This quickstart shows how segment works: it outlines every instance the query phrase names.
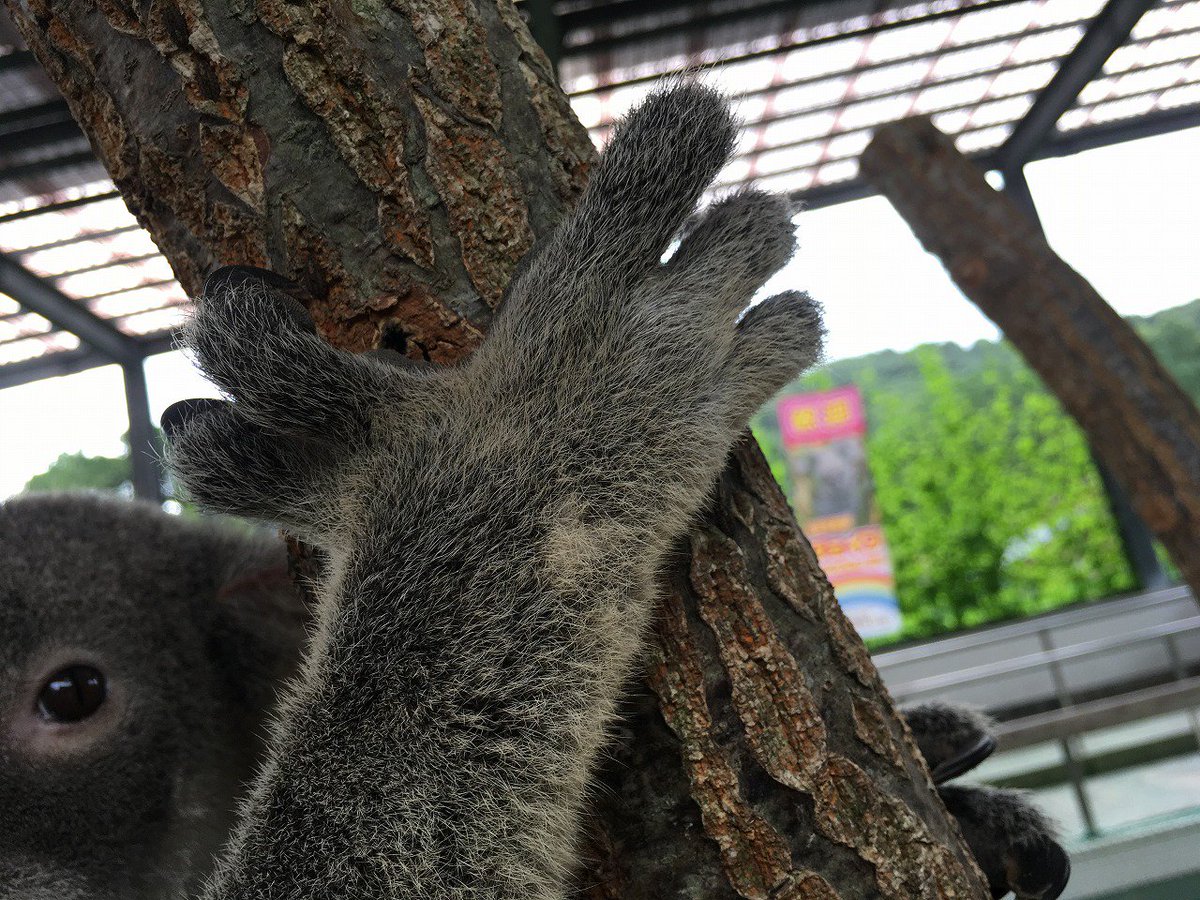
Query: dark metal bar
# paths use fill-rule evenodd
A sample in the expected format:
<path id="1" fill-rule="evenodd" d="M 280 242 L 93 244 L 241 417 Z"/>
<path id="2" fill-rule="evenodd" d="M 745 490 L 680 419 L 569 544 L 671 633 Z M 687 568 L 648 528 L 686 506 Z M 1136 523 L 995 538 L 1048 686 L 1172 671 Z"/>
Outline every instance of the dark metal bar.
<path id="1" fill-rule="evenodd" d="M 1086 751 L 1075 736 L 1063 736 L 1059 742 L 1069 779 L 1089 837 L 1095 837 L 1099 833 L 1092 803 L 1087 790 L 1085 772 L 1080 758 L 1086 756 Z M 1074 699 L 1059 660 L 1051 658 L 1048 663 L 1060 709 L 1070 709 L 1074 704 Z M 1044 630 L 1039 633 L 1039 640 L 1045 652 L 1050 653 L 1055 649 L 1049 633 Z"/>
<path id="2" fill-rule="evenodd" d="M 82 346 L 76 349 L 53 352 L 40 357 L 0 366 L 0 389 L 16 386 L 49 378 L 69 375 L 99 367 L 112 364 L 112 360 L 90 347 Z M 174 333 L 167 332 L 136 340 L 135 344 L 142 359 L 176 349 Z"/>
<path id="3" fill-rule="evenodd" d="M 625 34 L 609 35 L 577 43 L 570 42 L 569 32 L 583 27 L 602 28 L 619 22 L 629 25 L 631 20 L 647 18 L 646 12 L 668 15 L 693 5 L 688 3 L 666 4 L 672 8 L 664 9 L 661 3 L 648 10 L 644 4 L 625 4 L 626 8 L 635 7 L 637 11 L 633 16 L 616 16 L 604 9 L 591 10 L 565 14 L 561 17 L 564 31 L 568 32 L 567 55 L 608 52 L 622 46 L 655 40 L 704 29 L 750 22 L 780 13 L 794 13 L 798 23 L 804 6 L 793 0 L 782 0 L 762 5 L 651 25 L 638 30 L 630 29 Z M 840 34 L 815 38 L 812 43 L 889 29 L 913 23 L 933 21 L 944 17 L 969 15 L 972 11 L 1009 5 L 1022 0 L 990 0 L 990 2 L 968 2 L 950 9 L 899 19 L 887 19 L 888 10 L 873 15 L 874 21 L 864 28 L 848 29 Z M 838 17 L 820 19 L 812 15 L 810 27 L 833 25 L 840 21 Z M 592 20 L 588 26 L 582 25 L 583 17 L 590 13 Z"/>
<path id="4" fill-rule="evenodd" d="M 863 179 L 858 178 L 851 180 L 794 192 L 790 195 L 793 202 L 799 205 L 805 210 L 812 210 L 858 200 L 877 195 L 877 191 Z"/>
<path id="5" fill-rule="evenodd" d="M 0 183 L 41 176 L 57 170 L 87 163 L 95 163 L 99 168 L 100 164 L 90 149 L 71 153 L 47 159 L 13 165 L 0 168 Z"/>
<path id="6" fill-rule="evenodd" d="M 1163 135 L 1200 126 L 1200 104 L 1137 118 L 1084 128 L 1053 139 L 1038 149 L 1033 160 L 1061 157 L 1088 150 L 1101 148 L 1132 140 Z M 815 209 L 878 195 L 877 191 L 860 177 L 844 182 L 793 192 L 791 198 L 806 208 Z M 999 165 L 991 153 L 985 152 L 973 156 L 984 170 L 998 169 Z"/>
<path id="7" fill-rule="evenodd" d="M 1180 677 L 1176 682 L 1149 687 L 1074 705 L 1066 709 L 1056 709 L 1001 723 L 997 729 L 1001 749 L 1007 751 L 1157 716 L 1182 711 L 1193 712 L 1200 704 L 1200 677 Z"/>
<path id="8" fill-rule="evenodd" d="M 10 109 L 0 113 L 0 132 L 14 126 L 18 128 L 25 128 L 52 122 L 73 121 L 69 108 L 65 101 L 58 99 L 28 106 Z"/>
<path id="9" fill-rule="evenodd" d="M 1063 62 L 1052 80 L 1041 92 L 1031 108 L 997 154 L 999 169 L 1015 170 L 1034 157 L 1036 151 L 1054 131 L 1057 121 L 1076 101 L 1082 88 L 1098 74 L 1114 50 L 1126 42 L 1139 19 L 1154 4 L 1155 0 L 1110 0 L 1094 20 L 1083 37 Z"/>
<path id="10" fill-rule="evenodd" d="M 147 387 L 142 359 L 122 365 L 129 426 L 129 453 L 134 491 L 137 497 L 161 503 L 163 499 L 162 490 L 162 472 L 159 463 L 160 457 L 157 436 L 150 416 Z"/>
<path id="11" fill-rule="evenodd" d="M 641 4 L 633 16 L 622 17 L 610 15 L 595 19 L 589 28 L 604 29 L 619 23 L 627 27 L 626 33 L 609 35 L 565 46 L 566 53 L 585 52 L 604 52 L 619 46 L 670 36 L 684 30 L 693 31 L 755 21 L 771 15 L 790 14 L 797 20 L 802 6 L 794 0 L 777 0 L 753 7 L 698 15 L 686 15 L 693 4 L 684 3 L 674 4 L 674 9 L 663 9 L 663 3 L 650 7 Z M 677 13 L 677 20 L 656 24 L 648 24 L 639 30 L 629 27 L 637 20 L 671 15 Z M 568 18 L 564 29 L 575 30 L 577 26 Z"/>
<path id="12" fill-rule="evenodd" d="M 47 330 L 41 331 L 31 331 L 19 333 L 14 336 L 0 340 L 0 347 L 4 347 L 8 345 L 33 339 L 46 338 L 52 335 L 66 333 L 61 329 L 57 329 L 52 327 Z"/>
<path id="13" fill-rule="evenodd" d="M 1101 480 L 1126 558 L 1142 591 L 1165 587 L 1170 581 L 1155 552 L 1153 533 L 1134 509 L 1127 493 L 1093 452 L 1092 460 Z M 1044 228 L 1022 168 L 1011 170 L 1000 170 L 1004 180 L 1004 192 L 1025 211 L 1034 225 L 1045 235 Z"/>
<path id="14" fill-rule="evenodd" d="M 630 19 L 644 18 L 648 15 L 668 15 L 675 11 L 686 10 L 694 6 L 694 0 L 655 0 L 651 2 L 644 0 L 609 0 L 605 2 L 595 3 L 588 7 L 564 12 L 561 16 L 564 27 L 573 29 L 580 28 L 603 28 L 617 21 L 626 21 Z"/>
<path id="15" fill-rule="evenodd" d="M 930 88 L 940 88 L 971 81 L 988 76 L 987 70 L 977 70 L 926 84 L 912 84 L 902 87 L 869 93 L 856 93 L 852 101 L 841 100 L 762 117 L 750 123 L 751 127 L 758 128 L 793 119 L 802 119 L 813 115 L 852 109 L 858 106 L 903 97 Z M 975 110 L 994 103 L 1035 94 L 1037 89 L 1017 89 L 985 96 L 979 100 L 922 110 L 922 115 L 939 115 L 949 112 Z M 813 79 L 798 79 L 757 91 L 730 94 L 730 98 L 739 100 L 792 88 L 804 84 L 829 80 L 838 76 L 826 76 Z M 1145 73 L 1188 62 L 1191 58 L 1175 58 L 1133 67 L 1119 74 Z M 1049 56 L 1015 65 L 1003 71 L 1008 74 L 1055 62 L 1059 57 Z M 1164 87 L 1132 92 L 1107 99 L 1100 102 L 1109 102 L 1149 95 L 1157 95 L 1170 88 Z M 823 137 L 814 137 L 795 142 L 764 148 L 763 152 L 820 141 Z M 611 128 L 616 119 L 610 118 L 588 129 L 590 134 Z M 871 130 L 877 125 L 828 133 L 832 136 Z M 918 62 L 936 60 L 936 55 L 913 58 Z M 1149 46 L 1150 41 L 1133 42 L 1130 46 Z M 1187 33 L 1200 33 L 1199 28 L 1187 30 Z M 853 70 L 855 75 L 869 68 Z M 967 129 L 964 133 L 980 129 Z"/>
<path id="16" fill-rule="evenodd" d="M 84 306 L 68 297 L 52 285 L 32 273 L 4 254 L 0 254 L 0 289 L 28 309 L 43 316 L 60 328 L 74 333 L 83 341 L 115 362 L 125 363 L 137 361 L 141 356 L 133 339 L 119 331 L 108 322 L 96 316 Z"/>
<path id="17" fill-rule="evenodd" d="M 1133 507 L 1129 496 L 1107 468 L 1093 454 L 1093 460 L 1105 491 L 1124 551 L 1140 588 L 1146 590 L 1158 589 L 1169 585 L 1171 581 L 1155 550 L 1154 536 Z"/>
<path id="18" fill-rule="evenodd" d="M 142 282 L 129 286 L 117 288 L 77 298 L 79 302 L 83 303 L 98 299 L 114 296 L 142 289 L 167 286 L 175 283 L 175 279 L 161 279 Z"/>
<path id="19" fill-rule="evenodd" d="M 735 55 L 707 64 L 705 68 L 723 66 L 776 56 L 795 49 L 812 47 L 886 31 L 906 25 L 921 23 L 962 15 L 980 7 L 973 6 L 963 10 L 948 10 L 919 17 L 847 30 L 843 32 L 813 37 L 790 44 Z M 693 69 L 693 65 L 689 63 L 682 67 L 665 68 L 648 74 L 611 83 L 602 83 L 591 88 L 570 92 L 569 97 L 585 96 L 621 87 L 657 81 L 665 77 Z M 983 46 L 1024 34 L 1010 33 L 986 39 L 954 49 L 969 49 L 973 46 Z M 564 56 L 588 52 L 588 47 L 564 49 Z M 913 57 L 900 57 L 879 65 L 883 66 L 913 60 Z M 799 79 L 796 84 L 835 76 L 839 73 L 829 73 L 812 79 Z M 1001 6 L 1022 0 L 998 0 L 986 6 Z M 1076 21 L 1047 26 L 1049 30 L 1080 23 Z M 1170 4 L 1183 0 L 1169 0 Z M 874 66 L 869 66 L 864 70 L 869 71 Z"/>
<path id="20" fill-rule="evenodd" d="M 64 376 L 107 365 L 112 364 L 110 359 L 90 348 L 82 347 L 73 350 L 54 352 L 40 357 L 0 366 L 0 390 L 53 377 Z"/>
<path id="21" fill-rule="evenodd" d="M 776 145 L 736 156 L 737 160 L 752 159 L 762 154 L 819 144 L 830 139 L 873 131 L 887 123 L 881 122 L 872 125 L 831 132 L 824 135 Z M 790 173 L 852 158 L 854 154 L 821 158 L 818 162 L 799 165 L 756 176 L 764 178 Z M 998 156 L 1000 147 L 987 151 L 982 151 L 969 155 L 977 160 L 986 169 L 1003 169 Z M 978 103 L 967 103 L 931 110 L 926 114 L 932 116 L 975 109 Z M 953 135 L 957 138 L 1011 123 L 999 122 L 966 129 Z M 1124 95 L 1118 99 L 1134 98 L 1162 93 L 1158 88 Z M 1048 148 L 1043 148 L 1034 159 L 1046 156 L 1062 156 L 1062 152 L 1052 152 L 1058 143 L 1052 143 Z M 1174 128 L 1164 128 L 1162 133 L 1188 126 L 1188 120 L 1183 120 Z M 991 98 L 997 101 L 1023 95 L 1019 94 Z M 1126 139 L 1119 136 L 1114 142 Z M 717 187 L 728 186 L 719 183 Z"/>
<path id="22" fill-rule="evenodd" d="M 0 148 L 6 156 L 37 149 L 54 148 L 69 144 L 77 145 L 86 141 L 86 137 L 74 121 L 51 122 L 0 134 Z"/>
<path id="23" fill-rule="evenodd" d="M 37 64 L 36 58 L 32 52 L 28 50 L 15 50 L 0 57 L 0 73 L 21 68 L 26 68 L 31 67 Z"/>
<path id="24" fill-rule="evenodd" d="M 117 267 L 131 265 L 163 257 L 161 253 L 156 250 L 154 252 L 132 256 L 117 256 L 104 262 L 76 269 L 51 274 L 43 277 L 49 279 L 57 280 Z"/>
<path id="25" fill-rule="evenodd" d="M 835 72 L 826 72 L 797 78 L 752 91 L 731 90 L 727 96 L 738 100 L 768 95 L 783 90 L 834 80 L 853 78 L 894 67 L 924 62 L 933 63 L 946 55 L 987 48 L 999 43 L 1019 38 L 1036 37 L 1081 26 L 1089 20 L 1080 18 L 1040 26 L 1019 32 L 1008 32 L 931 51 L 899 56 L 857 66 L 852 69 Z M 654 75 L 569 93 L 572 98 L 598 92 L 620 88 L 626 85 L 656 80 L 662 76 Z M 914 85 L 904 90 L 911 90 L 918 87 L 939 86 L 993 74 L 992 70 L 983 69 L 940 80 L 929 85 Z M 1038 59 L 1031 59 L 1005 69 L 1005 73 L 1061 59 L 1057 54 Z M 757 52 L 754 56 L 780 55 L 805 44 L 794 45 Z M 743 56 L 710 64 L 715 69 L 730 63 L 743 61 Z M 872 94 L 856 94 L 856 98 L 878 98 L 880 93 Z"/>
<path id="26" fill-rule="evenodd" d="M 57 212 L 111 199 L 120 198 L 119 191 L 113 190 L 96 194 L 74 198 L 69 200 L 52 202 L 41 206 L 32 207 L 0 216 L 0 224 L 45 214 Z"/>
<path id="27" fill-rule="evenodd" d="M 563 54 L 563 31 L 558 17 L 554 10 L 554 0 L 527 0 L 523 7 L 528 11 L 530 31 L 535 40 L 546 54 L 556 73 Z"/>
<path id="28" fill-rule="evenodd" d="M 102 240 L 123 234 L 139 230 L 141 226 L 137 223 L 104 230 L 85 232 L 65 238 L 41 244 L 33 245 L 9 251 L 10 255 L 16 257 L 59 248 L 89 241 Z"/>
<path id="29" fill-rule="evenodd" d="M 1038 150 L 1035 159 L 1059 157 L 1108 146 L 1118 143 L 1162 135 L 1200 126 L 1200 104 L 1197 104 L 1103 124 L 1086 127 L 1059 135 Z"/>
<path id="30" fill-rule="evenodd" d="M 916 678 L 908 682 L 888 684 L 891 695 L 907 703 L 919 696 L 940 693 L 967 685 L 990 683 L 998 685 L 1007 676 L 1024 675 L 1044 668 L 1052 663 L 1100 657 L 1136 646 L 1159 642 L 1171 635 L 1186 636 L 1191 639 L 1200 634 L 1200 615 L 1139 627 L 1134 630 L 1086 640 L 1067 646 L 1043 650 L 961 668 L 956 671 Z"/>

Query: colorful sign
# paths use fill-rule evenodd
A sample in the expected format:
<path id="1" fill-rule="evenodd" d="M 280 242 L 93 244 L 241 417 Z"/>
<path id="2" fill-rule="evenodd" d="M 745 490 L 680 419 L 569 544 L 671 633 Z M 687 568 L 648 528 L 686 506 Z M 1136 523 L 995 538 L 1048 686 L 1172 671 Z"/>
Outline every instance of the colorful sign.
<path id="1" fill-rule="evenodd" d="M 798 520 L 806 532 L 846 614 L 863 637 L 886 636 L 900 630 L 901 622 L 890 559 L 873 500 L 873 491 L 865 454 L 866 416 L 860 392 L 853 385 L 825 391 L 785 395 L 776 400 L 776 411 L 787 462 L 788 496 Z"/>

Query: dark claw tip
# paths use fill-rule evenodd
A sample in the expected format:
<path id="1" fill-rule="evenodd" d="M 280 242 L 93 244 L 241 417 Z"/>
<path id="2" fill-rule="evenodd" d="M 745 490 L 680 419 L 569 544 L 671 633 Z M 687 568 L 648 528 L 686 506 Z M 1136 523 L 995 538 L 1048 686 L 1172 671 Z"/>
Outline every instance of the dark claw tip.
<path id="1" fill-rule="evenodd" d="M 162 414 L 160 421 L 161 426 L 168 439 L 173 439 L 186 425 L 189 420 L 197 415 L 224 407 L 228 401 L 212 398 L 196 398 L 177 402 L 168 407 Z"/>
<path id="2" fill-rule="evenodd" d="M 1014 893 L 1020 898 L 1031 900 L 1056 900 L 1064 891 L 1069 881 L 1071 873 L 1071 865 L 1069 856 L 1059 844 L 1051 840 L 1046 840 L 1035 848 L 1027 851 L 1021 855 L 1020 862 L 1022 873 L 1013 886 Z"/>
<path id="3" fill-rule="evenodd" d="M 297 290 L 297 286 L 289 280 L 269 270 L 250 266 L 230 265 L 218 268 L 207 277 L 203 290 L 206 294 L 221 289 L 232 290 L 253 282 L 262 282 L 276 289 L 289 293 Z"/>
<path id="4" fill-rule="evenodd" d="M 279 308 L 296 327 L 303 331 L 313 334 L 317 332 L 316 326 L 306 307 L 308 296 L 299 285 L 269 270 L 248 266 L 224 266 L 211 273 L 206 280 L 203 291 L 205 297 L 221 291 L 233 291 L 250 284 L 263 284 L 272 289 Z"/>
<path id="5" fill-rule="evenodd" d="M 940 785 L 976 767 L 993 753 L 997 745 L 996 737 L 989 735 L 982 735 L 978 741 L 963 752 L 952 758 L 943 761 L 936 766 L 931 773 L 934 783 Z"/>

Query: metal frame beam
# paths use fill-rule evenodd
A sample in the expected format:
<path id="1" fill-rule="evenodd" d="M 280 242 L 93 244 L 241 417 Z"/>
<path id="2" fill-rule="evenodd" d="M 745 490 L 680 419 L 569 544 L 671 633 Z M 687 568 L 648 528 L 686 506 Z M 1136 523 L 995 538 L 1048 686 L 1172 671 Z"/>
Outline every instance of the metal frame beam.
<path id="1" fill-rule="evenodd" d="M 162 476 L 159 469 L 156 439 L 150 416 L 146 381 L 142 364 L 145 355 L 139 341 L 125 334 L 7 256 L 0 253 L 0 289 L 26 308 L 43 316 L 59 328 L 72 332 L 108 362 L 114 362 L 122 366 L 129 426 L 129 451 L 135 495 L 157 502 L 162 500 Z"/>
<path id="2" fill-rule="evenodd" d="M 798 25 L 807 6 L 792 0 L 777 0 L 730 11 L 710 13 L 701 19 L 677 20 L 575 44 L 567 43 L 564 47 L 564 56 L 611 52 L 621 47 L 706 29 L 752 22 L 774 14 L 794 13 Z M 560 20 L 565 33 L 582 28 L 601 28 L 614 24 L 627 24 L 634 19 L 646 19 L 647 15 L 679 13 L 694 5 L 684 0 L 655 3 L 652 9 L 647 3 L 632 0 L 615 7 L 604 6 L 561 14 Z M 904 18 L 882 18 L 876 15 L 867 27 L 850 29 L 843 33 L 818 37 L 804 44 L 817 44 L 848 37 L 889 30 L 918 22 L 927 22 L 1013 4 L 1022 0 L 991 0 L 987 2 L 970 3 Z M 814 18 L 804 25 L 817 26 L 832 20 Z"/>
<path id="3" fill-rule="evenodd" d="M 0 73 L 16 69 L 32 67 L 38 62 L 31 50 L 16 50 L 0 57 Z"/>
<path id="4" fill-rule="evenodd" d="M 1060 157 L 1130 141 L 1158 136 L 1200 126 L 1200 104 L 1146 115 L 1130 119 L 1086 127 L 1078 130 L 1060 134 L 1039 149 L 1034 159 Z"/>
<path id="5" fill-rule="evenodd" d="M 83 341 L 113 362 L 130 363 L 141 359 L 136 340 L 120 332 L 116 328 L 61 292 L 55 287 L 19 264 L 6 254 L 0 254 L 0 290 L 28 309 L 41 315 L 60 328 L 75 334 Z"/>
<path id="6" fill-rule="evenodd" d="M 128 443 L 134 493 L 138 497 L 160 503 L 165 499 L 162 492 L 163 479 L 160 451 L 149 408 L 148 391 L 143 362 L 139 360 L 122 365 L 128 422 Z"/>
<path id="7" fill-rule="evenodd" d="M 62 169 L 80 165 L 91 164 L 101 168 L 101 164 L 92 151 L 88 149 L 73 152 L 52 158 L 11 165 L 0 169 L 0 183 L 16 181 L 23 179 L 44 176 Z"/>
<path id="8" fill-rule="evenodd" d="M 1038 95 L 1033 105 L 995 155 L 997 166 L 1001 171 L 1018 168 L 1031 159 L 1053 133 L 1059 119 L 1076 101 L 1081 90 L 1099 73 L 1112 53 L 1128 40 L 1133 29 L 1144 13 L 1155 4 L 1155 0 L 1110 0 L 1092 22 L 1076 46 L 1064 59 L 1054 77 Z"/>
<path id="9" fill-rule="evenodd" d="M 121 197 L 119 191 L 113 190 L 99 193 L 27 208 L 0 216 L 0 225 L 22 219 L 65 210 Z"/>
<path id="10" fill-rule="evenodd" d="M 67 376 L 114 363 L 111 359 L 89 347 L 85 346 L 73 350 L 61 351 L 36 358 L 0 366 L 0 390 L 54 377 Z M 137 344 L 143 359 L 175 349 L 174 334 L 168 333 L 148 339 L 138 339 Z"/>
<path id="11" fill-rule="evenodd" d="M 1128 141 L 1163 135 L 1200 126 L 1200 104 L 1145 116 L 1135 119 L 1088 127 L 1056 137 L 1037 149 L 1030 161 L 1061 157 L 1093 149 L 1108 147 Z M 816 209 L 875 196 L 878 192 L 862 178 L 854 179 L 791 193 L 791 199 L 809 209 Z M 973 156 L 982 169 L 989 170 L 1001 170 L 994 151 L 986 151 Z"/>
<path id="12" fill-rule="evenodd" d="M 526 0 L 524 7 L 528 10 L 530 31 L 535 40 L 546 54 L 556 74 L 564 51 L 563 42 L 563 30 L 560 18 L 554 11 L 554 0 Z"/>

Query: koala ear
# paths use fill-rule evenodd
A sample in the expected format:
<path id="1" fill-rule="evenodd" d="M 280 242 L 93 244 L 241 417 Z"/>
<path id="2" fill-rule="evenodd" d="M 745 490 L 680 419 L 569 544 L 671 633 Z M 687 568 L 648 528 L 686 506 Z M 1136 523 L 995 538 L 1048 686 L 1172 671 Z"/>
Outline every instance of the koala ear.
<path id="1" fill-rule="evenodd" d="M 301 657 L 312 612 L 303 592 L 295 584 L 290 570 L 287 548 L 281 537 L 268 534 L 245 535 L 234 533 L 215 535 L 214 559 L 220 567 L 215 601 L 219 623 L 218 644 L 232 675 L 247 687 L 249 701 L 255 706 L 273 703 L 280 683 L 294 673 Z"/>

